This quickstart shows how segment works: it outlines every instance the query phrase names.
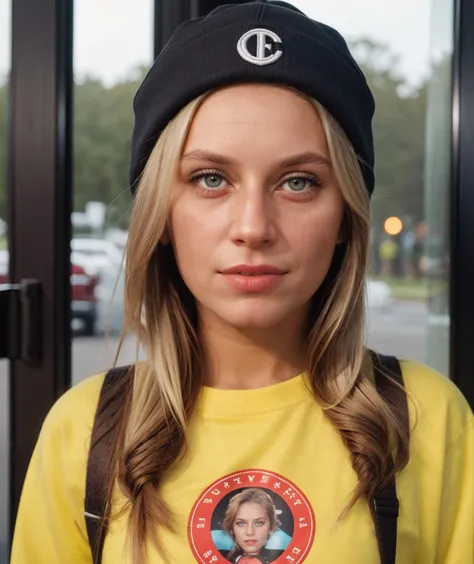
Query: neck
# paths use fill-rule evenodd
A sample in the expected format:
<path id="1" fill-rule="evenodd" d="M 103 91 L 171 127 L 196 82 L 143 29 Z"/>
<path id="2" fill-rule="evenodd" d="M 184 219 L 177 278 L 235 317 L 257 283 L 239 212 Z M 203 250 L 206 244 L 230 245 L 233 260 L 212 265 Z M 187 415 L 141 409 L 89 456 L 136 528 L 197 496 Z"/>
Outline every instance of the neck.
<path id="1" fill-rule="evenodd" d="M 206 317 L 199 320 L 199 335 L 204 351 L 206 373 L 204 381 L 207 386 L 224 389 L 251 389 L 264 387 L 285 381 L 303 372 L 305 368 L 305 352 L 303 326 L 301 322 L 286 321 L 278 327 L 251 330 L 232 327 L 218 319 Z"/>

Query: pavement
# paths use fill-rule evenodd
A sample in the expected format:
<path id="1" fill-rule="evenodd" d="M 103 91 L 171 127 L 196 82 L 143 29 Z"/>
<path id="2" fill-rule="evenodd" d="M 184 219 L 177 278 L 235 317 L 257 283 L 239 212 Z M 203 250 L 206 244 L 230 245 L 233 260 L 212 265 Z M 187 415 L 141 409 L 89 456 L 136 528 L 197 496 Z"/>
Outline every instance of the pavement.
<path id="1" fill-rule="evenodd" d="M 387 310 L 369 310 L 366 337 L 367 344 L 381 353 L 392 354 L 426 363 L 427 310 L 424 302 L 397 302 Z M 105 370 L 113 363 L 118 341 L 115 337 L 107 341 L 103 338 L 85 337 L 77 337 L 73 340 L 72 361 L 72 379 L 74 384 L 87 377 Z M 6 529 L 8 468 L 7 431 L 8 414 L 6 404 L 8 396 L 8 361 L 2 360 L 0 364 L 0 564 L 7 564 L 6 543 L 7 533 Z M 124 344 L 123 351 L 119 359 L 119 364 L 132 363 L 137 356 L 133 339 L 128 339 Z"/>

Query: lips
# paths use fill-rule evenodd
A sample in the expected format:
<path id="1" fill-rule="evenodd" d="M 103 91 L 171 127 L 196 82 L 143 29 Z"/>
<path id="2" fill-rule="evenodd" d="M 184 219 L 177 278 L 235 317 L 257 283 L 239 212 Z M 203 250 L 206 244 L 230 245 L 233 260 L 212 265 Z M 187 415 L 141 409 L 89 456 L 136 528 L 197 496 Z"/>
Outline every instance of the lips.
<path id="1" fill-rule="evenodd" d="M 219 274 L 234 291 L 245 294 L 257 294 L 261 292 L 269 292 L 278 287 L 287 271 L 272 265 L 252 265 L 240 264 L 219 272 Z"/>
<path id="2" fill-rule="evenodd" d="M 240 264 L 242 265 L 237 265 L 225 270 L 219 271 L 223 274 L 233 274 L 247 276 L 253 276 L 276 275 L 281 275 L 286 273 L 286 271 L 278 267 L 271 265 L 252 265 Z"/>

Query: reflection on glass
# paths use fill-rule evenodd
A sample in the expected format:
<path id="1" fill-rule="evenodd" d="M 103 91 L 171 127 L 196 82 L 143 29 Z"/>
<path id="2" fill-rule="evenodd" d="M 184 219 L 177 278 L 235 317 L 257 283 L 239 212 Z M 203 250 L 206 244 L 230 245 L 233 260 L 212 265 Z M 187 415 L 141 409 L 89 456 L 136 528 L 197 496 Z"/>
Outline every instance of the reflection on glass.
<path id="1" fill-rule="evenodd" d="M 410 81 L 402 70 L 402 66 L 392 47 L 365 38 L 353 42 L 353 52 L 364 70 L 376 101 L 376 113 L 374 121 L 374 137 L 376 153 L 376 186 L 371 205 L 372 216 L 369 278 L 367 286 L 368 344 L 381 352 L 426 362 L 427 308 L 426 300 L 427 294 L 422 266 L 425 217 L 424 194 L 424 170 L 426 114 L 427 102 L 425 78 L 420 76 L 418 82 Z M 420 22 L 421 26 L 429 26 L 429 20 Z"/>
<path id="2" fill-rule="evenodd" d="M 122 325 L 123 274 L 120 274 L 123 252 L 126 241 L 131 198 L 128 189 L 129 140 L 133 124 L 132 105 L 133 97 L 153 58 L 153 0 L 140 0 L 134 3 L 117 3 L 106 0 L 98 4 L 93 0 L 83 0 L 75 3 L 75 43 L 74 64 L 75 86 L 74 131 L 74 212 L 72 216 L 73 237 L 71 244 L 72 323 L 75 337 L 73 343 L 73 382 L 109 368 L 113 362 Z M 136 356 L 134 341 L 126 340 L 119 363 L 133 362 Z M 115 18 L 109 18 L 112 10 Z"/>
<path id="3" fill-rule="evenodd" d="M 450 158 L 450 56 L 452 52 L 453 0 L 435 0 L 415 4 L 410 0 L 401 0 L 396 3 L 385 0 L 340 0 L 324 3 L 315 3 L 310 0 L 293 0 L 293 4 L 312 17 L 335 27 L 347 38 L 354 56 L 363 69 L 376 100 L 374 127 L 376 154 L 376 186 L 372 201 L 371 256 L 367 291 L 368 311 L 367 344 L 382 352 L 421 361 L 448 375 L 449 341 L 448 335 L 449 323 L 448 295 L 449 235 L 448 203 Z M 409 22 L 404 16 L 410 12 Z"/>
<path id="4" fill-rule="evenodd" d="M 7 282 L 8 270 L 7 230 L 6 219 L 6 197 L 7 193 L 6 186 L 7 176 L 6 172 L 7 164 L 8 117 L 7 112 L 8 86 L 10 66 L 10 23 L 11 19 L 10 12 L 11 8 L 10 0 L 0 0 L 0 284 Z M 7 564 L 8 558 L 8 526 L 7 522 L 8 512 L 9 430 L 9 361 L 0 359 L 0 564 Z"/>
<path id="5" fill-rule="evenodd" d="M 449 375 L 449 329 L 450 323 L 449 300 L 450 228 L 449 219 L 450 207 L 449 190 L 451 163 L 450 147 L 452 118 L 451 105 L 451 63 L 453 44 L 453 12 L 454 8 L 452 0 L 433 0 L 431 67 L 432 71 L 428 87 L 428 114 L 426 134 L 426 172 L 425 197 L 426 207 L 425 271 L 427 279 L 429 307 L 427 351 L 429 364 L 444 374 Z"/>

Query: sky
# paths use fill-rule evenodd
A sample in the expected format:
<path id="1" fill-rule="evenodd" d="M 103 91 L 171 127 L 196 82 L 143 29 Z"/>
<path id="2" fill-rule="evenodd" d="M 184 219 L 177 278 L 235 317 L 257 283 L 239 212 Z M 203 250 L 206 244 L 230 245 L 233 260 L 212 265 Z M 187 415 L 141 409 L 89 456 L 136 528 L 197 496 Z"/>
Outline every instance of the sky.
<path id="1" fill-rule="evenodd" d="M 388 43 L 392 51 L 400 56 L 399 70 L 405 75 L 411 84 L 416 84 L 426 76 L 429 70 L 430 54 L 436 55 L 441 51 L 445 52 L 450 46 L 449 28 L 453 0 L 293 0 L 292 3 L 313 18 L 333 26 L 348 40 L 364 36 Z M 131 69 L 140 64 L 150 65 L 152 58 L 152 0 L 75 0 L 75 13 L 74 69 L 77 76 L 82 77 L 86 74 L 101 78 L 105 83 L 110 84 L 127 76 Z M 12 0 L 0 0 L 0 79 L 8 71 L 10 56 L 10 13 Z"/>

